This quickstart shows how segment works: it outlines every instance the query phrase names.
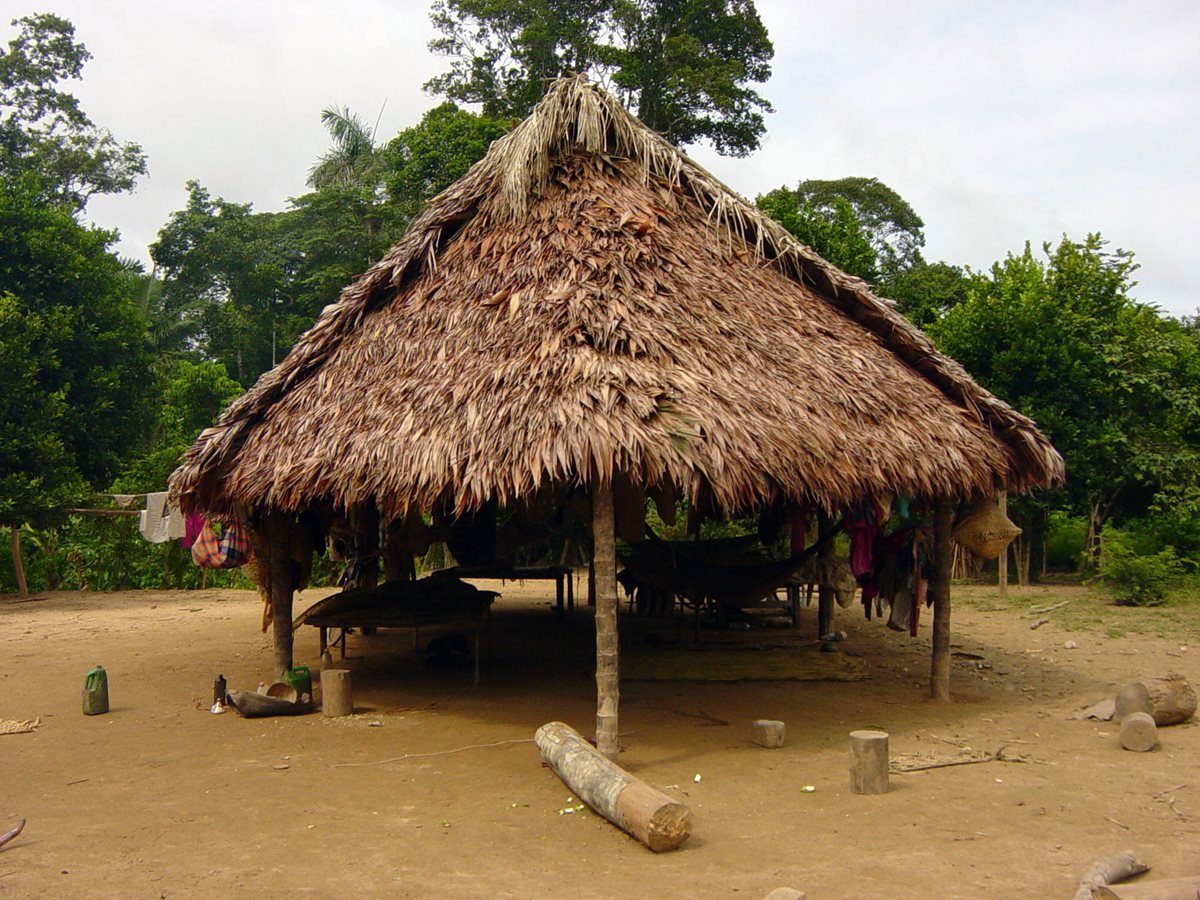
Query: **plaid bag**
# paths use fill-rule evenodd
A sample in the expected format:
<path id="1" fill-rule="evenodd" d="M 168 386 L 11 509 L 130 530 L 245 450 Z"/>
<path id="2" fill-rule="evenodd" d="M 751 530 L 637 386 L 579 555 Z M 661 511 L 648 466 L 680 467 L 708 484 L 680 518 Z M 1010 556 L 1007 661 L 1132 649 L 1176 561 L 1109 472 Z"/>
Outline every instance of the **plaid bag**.
<path id="1" fill-rule="evenodd" d="M 197 566 L 219 569 L 237 568 L 249 562 L 253 557 L 252 542 L 246 526 L 236 519 L 223 524 L 206 521 L 191 549 L 193 561 Z"/>

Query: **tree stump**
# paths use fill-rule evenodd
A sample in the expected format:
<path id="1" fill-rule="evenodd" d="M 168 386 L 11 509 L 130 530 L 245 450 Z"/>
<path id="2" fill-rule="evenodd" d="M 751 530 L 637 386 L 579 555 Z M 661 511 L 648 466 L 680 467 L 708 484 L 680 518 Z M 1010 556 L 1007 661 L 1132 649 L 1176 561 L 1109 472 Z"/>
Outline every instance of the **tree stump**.
<path id="1" fill-rule="evenodd" d="M 785 737 L 785 723 L 781 721 L 760 719 L 752 723 L 753 740 L 755 744 L 767 748 L 778 748 L 783 745 Z"/>
<path id="2" fill-rule="evenodd" d="M 353 705 L 350 673 L 348 669 L 324 669 L 319 677 L 322 690 L 322 714 L 327 717 L 341 717 L 353 714 Z"/>
<path id="3" fill-rule="evenodd" d="M 855 794 L 880 794 L 887 793 L 889 789 L 889 753 L 888 746 L 889 736 L 886 732 L 870 730 L 857 730 L 850 733 L 850 789 Z"/>
<path id="4" fill-rule="evenodd" d="M 1143 752 L 1151 750 L 1158 744 L 1157 729 L 1155 722 L 1150 714 L 1142 712 L 1131 712 L 1121 721 L 1120 736 L 1120 742 L 1123 748 L 1134 751 Z"/>
<path id="5" fill-rule="evenodd" d="M 592 809 L 656 852 L 677 849 L 690 835 L 690 811 L 688 807 L 636 778 L 607 759 L 571 727 L 559 721 L 542 725 L 536 732 L 535 741 L 544 759 L 567 786 Z"/>

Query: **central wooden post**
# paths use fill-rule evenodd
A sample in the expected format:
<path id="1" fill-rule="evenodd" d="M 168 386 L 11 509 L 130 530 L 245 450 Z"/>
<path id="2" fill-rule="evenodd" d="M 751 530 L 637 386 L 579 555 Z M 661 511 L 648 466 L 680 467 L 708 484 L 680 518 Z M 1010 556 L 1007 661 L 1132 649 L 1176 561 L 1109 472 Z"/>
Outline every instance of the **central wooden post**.
<path id="1" fill-rule="evenodd" d="M 934 575 L 931 587 L 933 596 L 933 615 L 930 693 L 934 700 L 948 701 L 950 697 L 950 624 L 951 603 L 950 590 L 952 558 L 952 540 L 951 533 L 955 506 L 949 501 L 942 500 L 937 503 L 934 514 Z"/>
<path id="2" fill-rule="evenodd" d="M 1000 555 L 998 571 L 998 582 L 999 594 L 1001 598 L 1007 597 L 1008 576 L 1009 545 L 1004 548 Z M 998 504 L 1001 515 L 1007 518 L 1007 491 L 999 491 Z M 1018 570 L 1020 570 L 1020 562 L 1018 558 Z"/>
<path id="3" fill-rule="evenodd" d="M 833 524 L 828 513 L 822 510 L 818 513 L 818 541 L 822 543 L 818 552 L 817 572 L 822 574 L 818 585 L 818 637 L 833 632 L 834 602 L 834 593 L 832 585 L 826 583 L 829 579 L 825 575 L 833 570 L 834 542 L 828 539 L 831 535 Z"/>
<path id="4" fill-rule="evenodd" d="M 291 553 L 292 516 L 281 513 L 271 513 L 264 516 L 262 522 L 268 549 L 268 590 L 272 613 L 275 674 L 282 680 L 283 674 L 293 666 L 293 630 L 292 611 L 294 586 Z"/>
<path id="5" fill-rule="evenodd" d="M 596 635 L 596 682 L 597 688 L 596 745 L 600 753 L 612 761 L 618 754 L 619 650 L 617 627 L 618 602 L 616 580 L 616 554 L 613 486 L 597 484 L 592 495 L 592 519 L 593 555 L 596 589 L 595 625 Z"/>

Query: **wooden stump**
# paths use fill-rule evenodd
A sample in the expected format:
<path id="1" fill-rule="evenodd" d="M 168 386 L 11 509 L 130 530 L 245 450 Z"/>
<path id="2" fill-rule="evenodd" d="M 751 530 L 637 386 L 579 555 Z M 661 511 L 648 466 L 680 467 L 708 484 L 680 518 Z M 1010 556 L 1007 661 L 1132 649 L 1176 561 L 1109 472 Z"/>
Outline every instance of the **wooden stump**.
<path id="1" fill-rule="evenodd" d="M 535 741 L 544 759 L 567 786 L 592 809 L 656 852 L 677 849 L 690 835 L 691 814 L 688 807 L 636 778 L 607 759 L 571 727 L 559 721 L 542 725 L 536 732 Z"/>
<path id="2" fill-rule="evenodd" d="M 322 691 L 322 714 L 327 717 L 340 717 L 353 714 L 353 706 L 350 671 L 346 669 L 324 669 L 321 673 L 320 680 Z"/>
<path id="3" fill-rule="evenodd" d="M 753 740 L 755 744 L 767 748 L 778 748 L 783 745 L 785 737 L 785 723 L 777 720 L 767 720 L 759 719 L 752 723 Z"/>
<path id="4" fill-rule="evenodd" d="M 1119 739 L 1123 748 L 1134 751 L 1143 752 L 1151 750 L 1158 744 L 1157 729 L 1154 719 L 1150 714 L 1142 712 L 1131 712 L 1122 720 Z"/>
<path id="5" fill-rule="evenodd" d="M 1151 708 L 1149 692 L 1145 684 L 1141 682 L 1131 682 L 1122 685 L 1118 688 L 1114 699 L 1115 707 L 1114 718 L 1120 723 L 1126 716 L 1134 712 L 1151 713 Z"/>
<path id="6" fill-rule="evenodd" d="M 889 789 L 889 753 L 888 746 L 889 736 L 886 732 L 870 730 L 858 730 L 850 733 L 850 790 L 856 794 L 880 794 L 887 793 Z"/>

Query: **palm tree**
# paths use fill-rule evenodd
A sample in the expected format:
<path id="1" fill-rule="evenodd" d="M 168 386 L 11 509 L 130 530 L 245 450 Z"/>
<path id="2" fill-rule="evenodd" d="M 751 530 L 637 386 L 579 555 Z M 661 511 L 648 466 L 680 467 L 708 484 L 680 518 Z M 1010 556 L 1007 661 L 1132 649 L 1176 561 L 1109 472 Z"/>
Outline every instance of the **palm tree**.
<path id="1" fill-rule="evenodd" d="M 321 120 L 332 138 L 333 146 L 323 154 L 309 171 L 307 184 L 317 190 L 332 185 L 352 185 L 362 183 L 374 175 L 378 164 L 380 148 L 374 143 L 378 125 L 373 129 L 360 117 L 350 111 L 349 107 L 330 106 L 321 112 Z"/>

